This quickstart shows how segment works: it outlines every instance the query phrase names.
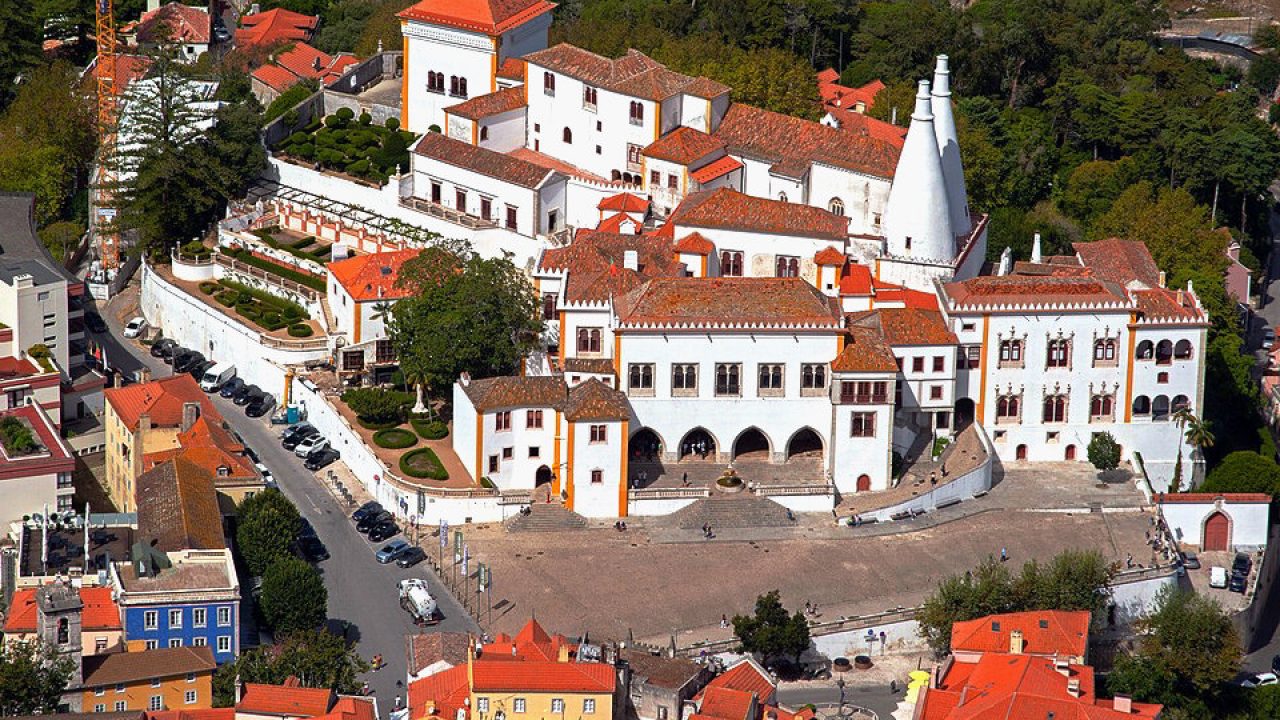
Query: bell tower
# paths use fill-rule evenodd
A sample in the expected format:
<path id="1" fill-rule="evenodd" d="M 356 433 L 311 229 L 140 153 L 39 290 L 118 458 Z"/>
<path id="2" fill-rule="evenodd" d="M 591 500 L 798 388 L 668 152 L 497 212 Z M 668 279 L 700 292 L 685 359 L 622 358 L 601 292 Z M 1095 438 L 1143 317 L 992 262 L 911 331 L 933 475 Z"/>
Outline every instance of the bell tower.
<path id="1" fill-rule="evenodd" d="M 72 662 L 73 668 L 64 698 L 70 712 L 82 712 L 79 690 L 82 684 L 82 615 L 83 607 L 78 588 L 74 587 L 64 578 L 60 576 L 51 584 L 39 588 L 36 593 L 37 622 L 36 627 L 37 638 L 59 658 L 69 658 Z"/>

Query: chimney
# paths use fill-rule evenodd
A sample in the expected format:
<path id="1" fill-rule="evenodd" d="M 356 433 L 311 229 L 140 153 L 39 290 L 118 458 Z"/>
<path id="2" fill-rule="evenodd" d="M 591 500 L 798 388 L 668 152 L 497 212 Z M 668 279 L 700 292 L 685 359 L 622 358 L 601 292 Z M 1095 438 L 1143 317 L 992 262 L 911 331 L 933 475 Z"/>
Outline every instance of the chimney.
<path id="1" fill-rule="evenodd" d="M 1012 630 L 1010 636 L 1010 640 L 1009 653 L 1015 655 L 1021 655 L 1024 651 L 1024 638 L 1022 632 L 1019 630 Z"/>
<path id="2" fill-rule="evenodd" d="M 459 381 L 464 388 L 469 386 L 471 382 L 471 378 L 469 372 L 464 371 L 460 374 Z"/>
<path id="3" fill-rule="evenodd" d="M 259 3 L 254 2 L 250 7 L 249 14 L 258 14 L 260 11 L 260 7 Z"/>
<path id="4" fill-rule="evenodd" d="M 1132 713 L 1132 702 L 1130 696 L 1118 694 L 1114 696 L 1113 703 L 1113 709 L 1117 712 L 1128 714 Z"/>
<path id="5" fill-rule="evenodd" d="M 184 432 L 188 431 L 200 416 L 200 405 L 196 402 L 185 402 L 182 407 L 182 416 L 181 420 L 180 431 Z"/>
<path id="6" fill-rule="evenodd" d="M 910 126 L 898 161 L 883 217 L 883 230 L 889 255 L 950 263 L 955 258 L 956 243 L 950 216 L 946 185 L 934 127 L 929 80 L 921 80 L 918 85 Z"/>
<path id="7" fill-rule="evenodd" d="M 313 59 L 313 69 L 318 72 L 322 67 L 322 63 L 320 57 L 318 56 Z"/>
<path id="8" fill-rule="evenodd" d="M 151 381 L 151 372 L 150 368 L 144 366 L 134 371 L 134 377 L 137 383 L 146 383 Z"/>
<path id="9" fill-rule="evenodd" d="M 634 271 L 638 271 L 638 252 L 634 250 L 624 250 L 624 260 L 623 264 L 625 269 Z"/>
<path id="10" fill-rule="evenodd" d="M 931 108 L 934 119 L 934 130 L 947 192 L 947 203 L 953 233 L 966 236 L 971 229 L 966 188 L 955 121 L 951 102 L 949 60 L 948 55 L 937 55 L 931 91 Z"/>
<path id="11" fill-rule="evenodd" d="M 563 644 L 559 646 L 557 656 L 557 662 L 566 663 L 570 661 L 569 652 L 569 647 Z"/>
<path id="12" fill-rule="evenodd" d="M 1037 232 L 1034 235 L 1033 244 L 1030 261 L 1033 263 L 1042 263 L 1041 233 Z"/>
<path id="13" fill-rule="evenodd" d="M 1080 680 L 1077 678 L 1069 678 L 1067 686 L 1067 690 L 1068 694 L 1075 698 L 1081 697 L 1081 691 Z"/>
<path id="14" fill-rule="evenodd" d="M 1166 275 L 1165 271 L 1161 270 L 1158 275 L 1158 281 L 1159 287 L 1164 288 L 1166 285 Z"/>
<path id="15" fill-rule="evenodd" d="M 1067 659 L 1055 656 L 1054 663 L 1056 673 L 1057 672 L 1065 677 L 1069 677 L 1070 675 L 1069 663 Z"/>
<path id="16" fill-rule="evenodd" d="M 1006 246 L 1000 257 L 1000 259 L 996 274 L 998 276 L 1004 276 L 1010 274 L 1013 265 L 1012 252 L 1011 247 Z"/>
<path id="17" fill-rule="evenodd" d="M 1227 254 L 1230 259 L 1238 263 L 1241 245 L 1234 240 L 1227 249 Z"/>

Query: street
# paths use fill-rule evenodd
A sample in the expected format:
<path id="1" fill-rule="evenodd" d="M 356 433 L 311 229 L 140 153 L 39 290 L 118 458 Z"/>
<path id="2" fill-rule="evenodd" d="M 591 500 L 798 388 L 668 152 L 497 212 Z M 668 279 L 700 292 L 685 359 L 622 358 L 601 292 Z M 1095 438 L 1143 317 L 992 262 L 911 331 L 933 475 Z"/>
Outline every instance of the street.
<path id="1" fill-rule="evenodd" d="M 778 704 L 793 708 L 799 708 L 811 703 L 819 708 L 819 715 L 836 715 L 841 699 L 841 691 L 837 686 L 789 685 L 779 685 L 778 694 Z M 848 705 L 865 708 L 875 712 L 880 719 L 888 719 L 901 700 L 905 687 L 900 685 L 896 694 L 891 693 L 888 686 L 851 686 L 844 688 L 844 702 Z"/>
<path id="2" fill-rule="evenodd" d="M 284 449 L 279 442 L 279 427 L 270 426 L 267 418 L 253 419 L 244 415 L 244 409 L 214 394 L 213 402 L 233 430 L 255 451 L 274 476 L 279 487 L 313 526 L 332 557 L 319 564 L 328 590 L 329 627 L 340 633 L 342 620 L 350 623 L 350 635 L 360 655 L 367 660 L 380 653 L 386 665 L 379 671 L 368 673 L 367 679 L 378 700 L 380 714 L 384 716 L 406 697 L 403 685 L 406 674 L 405 635 L 416 630 L 407 613 L 400 607 L 395 584 L 404 577 L 425 577 L 444 617 L 432 630 L 479 632 L 476 625 L 430 570 L 426 561 L 409 570 L 377 563 L 373 555 L 377 548 L 356 531 L 348 513 L 291 452 Z M 149 354 L 147 349 L 121 338 L 121 322 L 109 308 L 101 312 L 112 332 L 110 339 L 105 335 L 92 336 L 108 348 L 110 363 L 127 373 L 142 366 L 150 368 L 154 379 L 170 376 L 171 368 Z M 247 578 L 241 578 L 242 593 L 247 583 Z"/>

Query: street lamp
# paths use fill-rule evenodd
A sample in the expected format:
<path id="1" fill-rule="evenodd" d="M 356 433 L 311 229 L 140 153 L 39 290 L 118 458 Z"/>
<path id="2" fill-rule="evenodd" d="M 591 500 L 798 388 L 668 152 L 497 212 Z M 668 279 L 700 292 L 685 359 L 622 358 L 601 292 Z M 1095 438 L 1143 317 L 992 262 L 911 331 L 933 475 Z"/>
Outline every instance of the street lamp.
<path id="1" fill-rule="evenodd" d="M 846 683 L 843 677 L 837 678 L 836 684 L 839 689 L 840 693 L 840 701 L 839 699 L 840 708 L 842 708 L 845 703 L 845 689 Z"/>

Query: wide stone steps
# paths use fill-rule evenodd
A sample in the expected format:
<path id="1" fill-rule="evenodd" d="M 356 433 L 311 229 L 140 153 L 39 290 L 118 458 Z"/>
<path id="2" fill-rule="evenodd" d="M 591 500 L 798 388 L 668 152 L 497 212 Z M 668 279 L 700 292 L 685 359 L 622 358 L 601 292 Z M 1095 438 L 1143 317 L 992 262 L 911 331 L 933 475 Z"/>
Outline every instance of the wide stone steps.
<path id="1" fill-rule="evenodd" d="M 788 516 L 786 508 L 770 500 L 745 493 L 734 495 L 715 495 L 699 500 L 669 516 L 668 521 L 675 526 L 684 529 L 700 529 L 706 524 L 710 524 L 714 533 L 716 528 L 787 527 L 794 525 L 794 521 Z"/>
<path id="2" fill-rule="evenodd" d="M 587 527 L 587 520 L 580 515 L 565 508 L 560 503 L 535 503 L 529 506 L 531 511 L 528 515 L 518 514 L 506 521 L 506 527 L 508 532 L 516 533 L 521 532 L 553 532 L 579 529 Z"/>

